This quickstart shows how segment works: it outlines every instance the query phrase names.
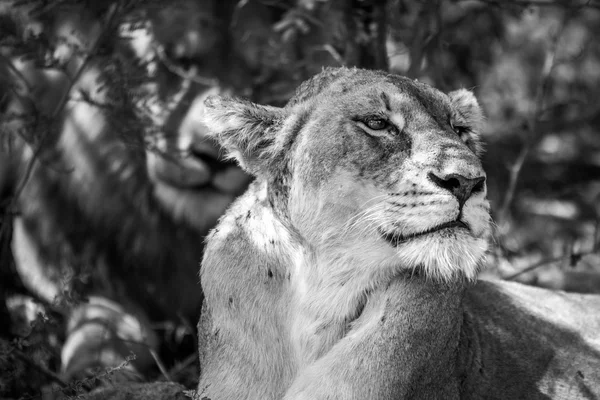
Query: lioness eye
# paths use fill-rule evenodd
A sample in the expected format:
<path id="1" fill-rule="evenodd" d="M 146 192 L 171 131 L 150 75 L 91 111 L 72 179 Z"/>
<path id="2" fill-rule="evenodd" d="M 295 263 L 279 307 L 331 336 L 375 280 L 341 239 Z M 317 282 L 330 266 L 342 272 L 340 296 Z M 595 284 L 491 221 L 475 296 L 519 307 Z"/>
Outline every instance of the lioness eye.
<path id="1" fill-rule="evenodd" d="M 461 136 L 469 132 L 469 128 L 465 126 L 454 126 L 453 128 L 456 133 L 460 136 Z"/>
<path id="2" fill-rule="evenodd" d="M 469 132 L 470 128 L 466 126 L 456 125 L 454 125 L 451 121 L 450 124 L 453 130 L 460 136 L 461 136 Z"/>
<path id="3" fill-rule="evenodd" d="M 370 118 L 365 121 L 366 126 L 371 129 L 374 130 L 382 130 L 388 127 L 388 123 L 387 120 L 380 118 Z"/>

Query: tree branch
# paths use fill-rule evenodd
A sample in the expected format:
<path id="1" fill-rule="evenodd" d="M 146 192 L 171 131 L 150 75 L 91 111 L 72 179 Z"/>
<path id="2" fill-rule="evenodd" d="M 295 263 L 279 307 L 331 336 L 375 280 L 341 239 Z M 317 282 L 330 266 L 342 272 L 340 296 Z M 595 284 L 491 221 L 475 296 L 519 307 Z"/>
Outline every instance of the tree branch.
<path id="1" fill-rule="evenodd" d="M 3 61 L 7 66 L 16 76 L 24 85 L 27 90 L 28 94 L 29 92 L 30 94 L 32 89 L 30 84 L 22 73 L 22 72 L 17 69 L 14 65 L 10 59 L 1 53 L 0 54 L 0 61 Z"/>
<path id="2" fill-rule="evenodd" d="M 110 35 L 117 12 L 121 7 L 120 1 L 119 3 L 111 5 L 104 24 L 105 28 L 101 32 L 91 49 L 86 53 L 81 65 L 80 65 L 75 74 L 70 81 L 69 85 L 62 95 L 57 107 L 52 115 L 52 118 L 57 117 L 62 111 L 68 100 L 72 89 L 79 80 L 82 74 L 86 68 L 93 56 L 95 56 L 100 46 L 104 41 L 108 35 Z"/>
<path id="3" fill-rule="evenodd" d="M 188 72 L 183 69 L 175 64 L 166 54 L 163 47 L 157 44 L 154 48 L 158 58 L 169 71 L 179 76 L 185 80 L 190 81 L 207 86 L 214 86 L 218 85 L 219 81 L 215 78 L 209 78 L 197 75 L 195 71 L 193 72 Z"/>
<path id="4" fill-rule="evenodd" d="M 505 280 L 514 280 L 520 276 L 524 274 L 532 271 L 542 266 L 546 265 L 560 262 L 567 263 L 573 266 L 583 257 L 588 255 L 595 254 L 595 250 L 590 251 L 574 253 L 574 252 L 568 254 L 553 258 L 547 259 L 542 260 L 522 269 L 522 270 L 502 278 Z"/>

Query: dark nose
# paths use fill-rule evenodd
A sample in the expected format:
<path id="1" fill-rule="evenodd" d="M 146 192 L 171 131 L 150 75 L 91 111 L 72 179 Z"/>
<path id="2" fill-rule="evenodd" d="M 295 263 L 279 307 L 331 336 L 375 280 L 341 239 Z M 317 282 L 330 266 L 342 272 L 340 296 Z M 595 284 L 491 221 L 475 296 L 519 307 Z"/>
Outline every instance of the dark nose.
<path id="1" fill-rule="evenodd" d="M 450 191 L 458 200 L 459 204 L 459 208 L 461 208 L 471 195 L 482 191 L 484 187 L 485 177 L 467 178 L 458 174 L 449 174 L 442 177 L 438 176 L 431 172 L 428 175 L 429 179 L 441 188 Z"/>

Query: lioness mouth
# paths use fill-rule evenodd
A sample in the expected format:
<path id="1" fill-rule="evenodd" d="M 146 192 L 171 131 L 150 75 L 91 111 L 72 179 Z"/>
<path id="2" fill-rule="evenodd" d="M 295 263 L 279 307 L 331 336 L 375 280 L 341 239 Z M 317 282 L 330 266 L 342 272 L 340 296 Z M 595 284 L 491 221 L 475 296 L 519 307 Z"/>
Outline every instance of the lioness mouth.
<path id="1" fill-rule="evenodd" d="M 459 220 L 455 220 L 441 224 L 421 232 L 416 233 L 404 236 L 397 233 L 384 232 L 384 231 L 380 229 L 380 233 L 385 240 L 393 246 L 396 247 L 401 244 L 406 242 L 414 238 L 426 235 L 446 229 L 456 228 L 461 229 L 470 230 L 470 227 L 464 222 Z"/>

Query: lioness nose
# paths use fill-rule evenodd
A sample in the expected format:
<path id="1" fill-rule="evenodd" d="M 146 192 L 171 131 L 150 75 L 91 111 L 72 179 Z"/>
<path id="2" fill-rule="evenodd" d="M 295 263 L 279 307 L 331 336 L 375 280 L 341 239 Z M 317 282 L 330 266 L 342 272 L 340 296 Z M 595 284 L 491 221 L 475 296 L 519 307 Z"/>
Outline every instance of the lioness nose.
<path id="1" fill-rule="evenodd" d="M 460 209 L 470 196 L 475 193 L 482 191 L 484 187 L 485 177 L 468 178 L 458 174 L 450 174 L 440 177 L 429 171 L 428 176 L 431 181 L 441 188 L 448 190 L 458 199 Z"/>

